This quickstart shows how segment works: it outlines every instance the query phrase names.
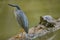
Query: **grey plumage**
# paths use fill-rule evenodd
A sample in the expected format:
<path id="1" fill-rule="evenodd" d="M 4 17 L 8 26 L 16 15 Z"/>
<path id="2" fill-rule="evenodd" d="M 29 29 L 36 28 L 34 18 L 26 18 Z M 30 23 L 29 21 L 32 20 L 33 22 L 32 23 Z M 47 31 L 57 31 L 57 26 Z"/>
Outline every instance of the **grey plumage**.
<path id="1" fill-rule="evenodd" d="M 16 7 L 17 9 L 15 12 L 15 16 L 20 26 L 24 29 L 27 34 L 28 32 L 28 20 L 25 14 L 19 7 L 20 6 L 9 4 L 7 4 L 13 7 Z"/>

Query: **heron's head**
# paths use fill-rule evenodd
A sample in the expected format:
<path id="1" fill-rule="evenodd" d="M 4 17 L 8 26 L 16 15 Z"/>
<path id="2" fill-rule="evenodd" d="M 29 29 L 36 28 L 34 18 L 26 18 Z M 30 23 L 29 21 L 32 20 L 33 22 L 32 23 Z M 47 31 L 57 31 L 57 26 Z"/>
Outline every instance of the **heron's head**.
<path id="1" fill-rule="evenodd" d="M 17 7 L 17 5 L 13 4 L 8 4 L 8 5 L 13 7 Z"/>
<path id="2" fill-rule="evenodd" d="M 20 9 L 18 5 L 14 4 L 8 4 L 9 6 L 16 7 L 18 9 Z"/>

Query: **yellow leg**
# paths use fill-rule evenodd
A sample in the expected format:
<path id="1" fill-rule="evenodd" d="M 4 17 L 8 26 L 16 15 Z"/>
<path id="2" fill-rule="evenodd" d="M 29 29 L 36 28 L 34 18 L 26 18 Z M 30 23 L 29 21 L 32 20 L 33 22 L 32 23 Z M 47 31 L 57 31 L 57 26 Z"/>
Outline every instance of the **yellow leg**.
<path id="1" fill-rule="evenodd" d="M 24 29 L 22 27 L 19 32 L 20 35 L 14 36 L 17 38 L 22 38 L 21 34 L 22 35 L 23 35 Z"/>
<path id="2" fill-rule="evenodd" d="M 25 29 L 21 28 L 19 33 L 21 33 L 19 36 L 19 34 L 14 37 L 19 39 L 22 38 L 23 38 L 23 34 L 24 30 Z"/>
<path id="3" fill-rule="evenodd" d="M 24 31 L 23 27 L 21 30 L 20 28 L 20 32 L 23 33 Z"/>

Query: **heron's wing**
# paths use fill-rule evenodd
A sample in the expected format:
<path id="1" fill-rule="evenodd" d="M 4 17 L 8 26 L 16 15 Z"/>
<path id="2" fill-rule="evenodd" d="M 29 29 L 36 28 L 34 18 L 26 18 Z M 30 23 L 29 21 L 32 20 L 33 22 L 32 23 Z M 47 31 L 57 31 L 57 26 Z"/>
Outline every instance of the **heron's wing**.
<path id="1" fill-rule="evenodd" d="M 20 26 L 23 26 L 23 22 L 21 18 L 22 17 L 17 16 L 17 20 Z"/>
<path id="2" fill-rule="evenodd" d="M 18 22 L 22 27 L 25 31 L 26 32 L 28 32 L 28 20 L 25 14 L 24 14 L 21 10 L 18 16 L 17 14 L 17 18 Z"/>

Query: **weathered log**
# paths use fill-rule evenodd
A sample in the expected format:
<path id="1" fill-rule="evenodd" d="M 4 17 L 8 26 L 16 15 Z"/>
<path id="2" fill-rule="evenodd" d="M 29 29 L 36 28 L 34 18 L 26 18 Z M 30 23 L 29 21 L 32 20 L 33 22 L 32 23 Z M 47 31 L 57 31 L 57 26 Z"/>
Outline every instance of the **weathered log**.
<path id="1" fill-rule="evenodd" d="M 48 33 L 54 32 L 60 29 L 60 22 L 57 22 L 56 20 L 55 25 L 56 23 L 55 27 L 51 28 L 47 28 L 43 25 L 39 24 L 37 26 L 30 28 L 28 33 L 28 37 L 26 37 L 26 33 L 25 32 L 18 34 L 17 35 L 10 38 L 7 40 L 32 40 L 38 37 L 41 37 L 47 34 Z M 49 30 L 46 30 L 47 29 Z"/>

